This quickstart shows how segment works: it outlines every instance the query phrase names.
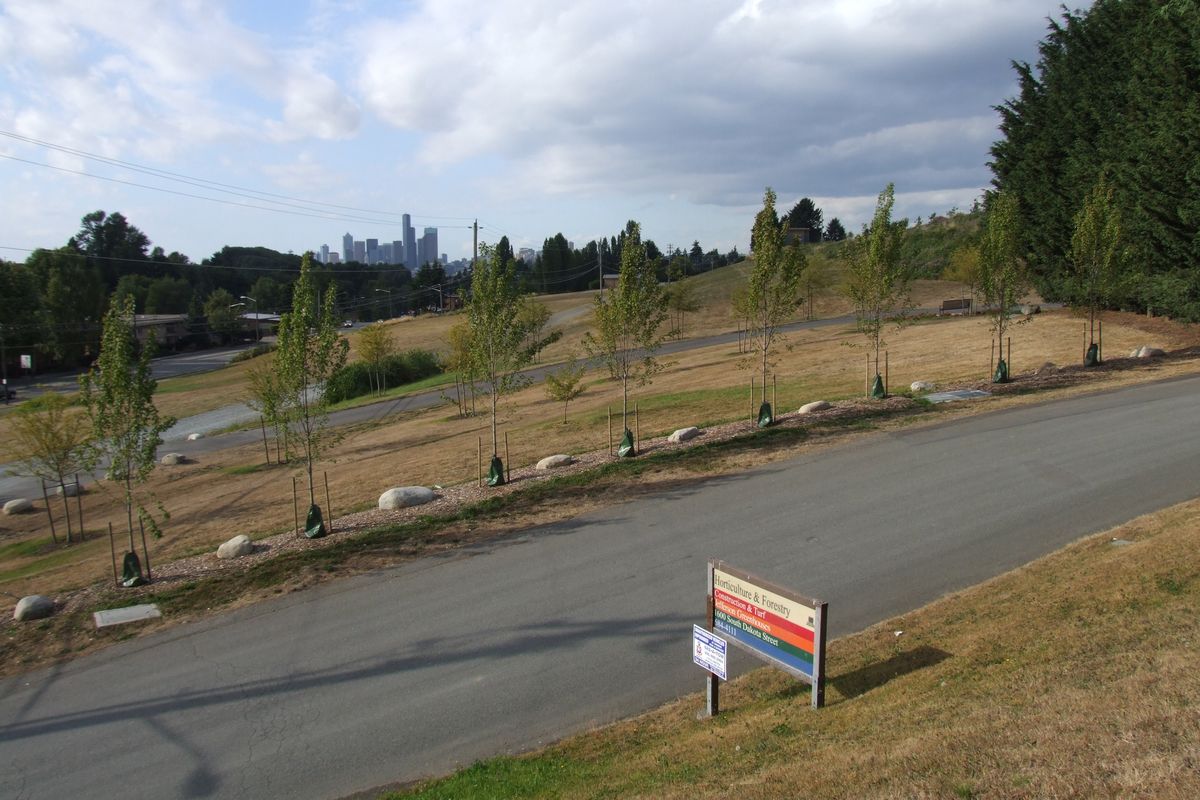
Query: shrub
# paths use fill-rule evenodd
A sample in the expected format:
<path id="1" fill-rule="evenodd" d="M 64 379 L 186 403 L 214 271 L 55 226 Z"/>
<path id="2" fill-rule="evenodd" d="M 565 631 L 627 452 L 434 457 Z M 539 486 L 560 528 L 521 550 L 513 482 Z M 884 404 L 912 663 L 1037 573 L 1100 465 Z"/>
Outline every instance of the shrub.
<path id="1" fill-rule="evenodd" d="M 427 350 L 413 349 L 383 359 L 381 370 L 385 387 L 395 387 L 414 382 L 441 373 L 443 369 L 435 354 Z M 331 404 L 370 394 L 372 390 L 371 370 L 366 363 L 360 361 L 348 364 L 333 375 L 326 388 L 326 397 Z"/>
<path id="2" fill-rule="evenodd" d="M 238 352 L 230 359 L 229 363 L 233 364 L 252 359 L 273 352 L 276 348 L 275 344 L 271 343 L 261 342 L 248 349 Z"/>

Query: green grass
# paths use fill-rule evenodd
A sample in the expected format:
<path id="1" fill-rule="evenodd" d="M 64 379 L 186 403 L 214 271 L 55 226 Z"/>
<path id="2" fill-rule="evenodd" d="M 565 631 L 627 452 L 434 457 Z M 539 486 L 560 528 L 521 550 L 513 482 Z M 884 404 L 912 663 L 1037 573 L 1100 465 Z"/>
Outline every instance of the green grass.
<path id="1" fill-rule="evenodd" d="M 221 470 L 224 474 L 233 475 L 243 475 L 256 473 L 266 468 L 266 465 L 259 463 L 254 464 L 240 465 L 226 467 Z"/>
<path id="2" fill-rule="evenodd" d="M 63 545 L 42 556 L 37 557 L 37 551 L 44 547 L 46 539 L 39 539 L 7 545 L 0 553 L 0 558 L 17 557 L 31 557 L 31 560 L 0 572 L 0 585 L 9 582 L 52 570 L 75 560 L 83 558 L 82 550 L 86 547 L 90 550 L 101 546 L 103 540 L 94 533 L 86 542 L 72 544 L 68 547 Z M 25 545 L 35 545 L 28 550 L 10 549 L 23 547 Z M 65 537 L 65 530 L 59 533 L 60 541 Z"/>

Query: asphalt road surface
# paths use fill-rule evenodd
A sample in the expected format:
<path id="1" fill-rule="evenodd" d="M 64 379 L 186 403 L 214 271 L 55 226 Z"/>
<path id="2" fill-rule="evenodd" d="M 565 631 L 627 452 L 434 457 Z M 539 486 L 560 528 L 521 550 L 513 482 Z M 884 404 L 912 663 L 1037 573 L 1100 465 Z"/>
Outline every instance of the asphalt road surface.
<path id="1" fill-rule="evenodd" d="M 777 583 L 828 601 L 832 636 L 846 634 L 1026 562 L 1078 537 L 1196 495 L 1200 463 L 1200 377 L 990 414 L 872 438 L 738 475 L 715 479 L 528 532 L 490 545 L 339 582 L 120 645 L 88 658 L 0 683 L 0 797 L 12 798 L 238 797 L 251 798 L 337 797 L 386 783 L 440 773 L 490 755 L 527 749 L 702 688 L 702 672 L 690 662 L 690 626 L 704 617 L 704 562 L 715 556 Z M 832 682 L 846 667 L 832 660 L 827 667 Z M 753 664 L 736 653 L 734 673 Z"/>

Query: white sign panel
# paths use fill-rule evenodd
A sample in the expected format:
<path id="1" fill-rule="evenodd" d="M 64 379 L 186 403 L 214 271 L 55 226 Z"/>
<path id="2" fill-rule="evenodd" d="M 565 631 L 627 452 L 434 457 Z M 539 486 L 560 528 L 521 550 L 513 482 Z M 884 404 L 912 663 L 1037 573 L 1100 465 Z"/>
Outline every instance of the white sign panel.
<path id="1" fill-rule="evenodd" d="M 727 647 L 728 642 L 697 625 L 693 625 L 693 662 L 722 679 L 726 681 Z"/>
<path id="2" fill-rule="evenodd" d="M 28 370 L 32 369 L 32 355 L 28 354 L 21 354 L 20 357 L 20 362 L 21 368 Z"/>

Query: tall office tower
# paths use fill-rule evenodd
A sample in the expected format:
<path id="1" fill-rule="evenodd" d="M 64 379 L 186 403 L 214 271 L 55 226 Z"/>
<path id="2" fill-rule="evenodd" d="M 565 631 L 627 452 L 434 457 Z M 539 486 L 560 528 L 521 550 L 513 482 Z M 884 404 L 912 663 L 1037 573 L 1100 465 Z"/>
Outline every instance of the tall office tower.
<path id="1" fill-rule="evenodd" d="M 404 245 L 404 254 L 403 263 L 410 271 L 414 271 L 419 267 L 417 247 L 416 243 L 415 230 L 411 224 L 411 219 L 409 214 L 403 214 L 402 218 Z"/>
<path id="2" fill-rule="evenodd" d="M 405 257 L 403 240 L 394 240 L 392 243 L 392 260 L 388 263 L 399 265 L 405 264 Z"/>
<path id="3" fill-rule="evenodd" d="M 322 244 L 320 248 L 320 252 L 319 259 L 321 263 L 325 264 L 329 264 L 330 249 L 328 244 Z"/>
<path id="4" fill-rule="evenodd" d="M 348 232 L 343 236 L 342 243 L 342 259 L 347 262 L 353 260 L 353 236 Z"/>
<path id="5" fill-rule="evenodd" d="M 366 253 L 366 264 L 376 264 L 379 260 L 378 248 L 379 246 L 378 239 L 372 238 L 365 239 Z"/>
<path id="6" fill-rule="evenodd" d="M 425 258 L 422 263 L 429 262 L 436 263 L 438 260 L 438 237 L 436 228 L 426 227 L 422 239 L 425 243 Z"/>
<path id="7" fill-rule="evenodd" d="M 388 264 L 393 264 L 393 244 L 386 242 L 378 246 L 378 251 L 379 263 Z"/>
<path id="8" fill-rule="evenodd" d="M 353 243 L 353 260 L 362 263 L 366 263 L 366 251 L 365 242 L 361 240 L 355 240 Z"/>

